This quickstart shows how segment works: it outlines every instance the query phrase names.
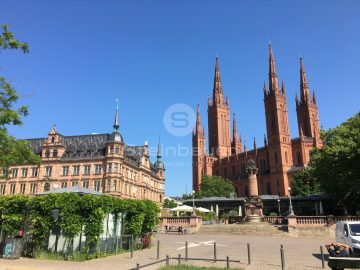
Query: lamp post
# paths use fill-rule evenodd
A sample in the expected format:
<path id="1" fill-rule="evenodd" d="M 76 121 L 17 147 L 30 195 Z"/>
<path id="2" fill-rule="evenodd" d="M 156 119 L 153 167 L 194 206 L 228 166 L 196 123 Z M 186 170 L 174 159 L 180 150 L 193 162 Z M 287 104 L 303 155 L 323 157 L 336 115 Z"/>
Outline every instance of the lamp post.
<path id="1" fill-rule="evenodd" d="M 291 197 L 291 187 L 288 187 L 289 195 L 290 204 L 289 207 L 290 214 L 288 215 L 295 215 L 293 211 L 293 209 Z"/>
<path id="2" fill-rule="evenodd" d="M 192 197 L 193 207 L 193 211 L 192 215 L 195 216 L 195 207 L 194 198 L 195 192 L 193 189 L 192 193 Z"/>
<path id="3" fill-rule="evenodd" d="M 279 216 L 281 216 L 281 212 L 280 203 L 280 199 L 277 200 L 278 204 L 278 210 Z"/>

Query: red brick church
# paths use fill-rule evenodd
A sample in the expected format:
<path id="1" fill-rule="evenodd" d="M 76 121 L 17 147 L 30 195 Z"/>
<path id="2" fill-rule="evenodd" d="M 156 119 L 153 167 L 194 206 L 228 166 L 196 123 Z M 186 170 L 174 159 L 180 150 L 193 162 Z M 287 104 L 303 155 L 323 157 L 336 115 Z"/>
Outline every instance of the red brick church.
<path id="1" fill-rule="evenodd" d="M 199 105 L 198 104 L 196 126 L 193 132 L 192 142 L 193 152 L 193 190 L 198 191 L 201 186 L 201 179 L 203 175 L 217 175 L 232 180 L 238 196 L 248 196 L 248 187 L 245 180 L 245 169 L 247 160 L 251 158 L 255 161 L 258 168 L 258 180 L 259 194 L 279 195 L 281 196 L 288 195 L 289 179 L 291 173 L 300 169 L 307 165 L 309 161 L 309 153 L 312 148 L 322 146 L 319 124 L 317 103 L 315 93 L 311 97 L 302 58 L 300 58 L 300 100 L 296 94 L 296 108 L 299 133 L 299 138 L 290 138 L 286 92 L 284 82 L 279 86 L 272 46 L 269 44 L 269 83 L 267 88 L 265 82 L 263 88 L 267 136 L 264 137 L 264 147 L 257 148 L 255 138 L 252 151 L 242 144 L 242 137 L 238 135 L 235 116 L 233 114 L 232 138 L 230 134 L 230 113 L 229 98 L 224 98 L 221 81 L 218 58 L 216 58 L 213 97 L 208 99 L 208 153 L 205 146 L 205 132 L 201 125 Z"/>

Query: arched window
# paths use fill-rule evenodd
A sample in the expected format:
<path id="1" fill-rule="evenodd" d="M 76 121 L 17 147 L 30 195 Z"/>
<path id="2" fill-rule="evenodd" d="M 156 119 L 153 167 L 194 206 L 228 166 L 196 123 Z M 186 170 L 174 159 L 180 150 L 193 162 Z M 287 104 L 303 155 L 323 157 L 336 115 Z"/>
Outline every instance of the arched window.
<path id="1" fill-rule="evenodd" d="M 115 151 L 116 154 L 119 154 L 119 148 L 120 147 L 116 146 Z"/>
<path id="2" fill-rule="evenodd" d="M 58 153 L 58 151 L 59 150 L 55 149 L 53 151 L 53 157 L 57 157 Z"/>
<path id="3" fill-rule="evenodd" d="M 50 183 L 48 182 L 47 181 L 44 185 L 44 192 L 50 191 Z"/>
<path id="4" fill-rule="evenodd" d="M 46 150 L 45 153 L 45 157 L 48 158 L 50 157 L 50 150 Z"/>
<path id="5" fill-rule="evenodd" d="M 51 143 L 54 143 L 55 139 L 55 137 L 51 137 Z"/>
<path id="6" fill-rule="evenodd" d="M 301 155 L 300 152 L 297 152 L 297 161 L 298 165 L 301 165 L 302 161 L 301 159 Z"/>

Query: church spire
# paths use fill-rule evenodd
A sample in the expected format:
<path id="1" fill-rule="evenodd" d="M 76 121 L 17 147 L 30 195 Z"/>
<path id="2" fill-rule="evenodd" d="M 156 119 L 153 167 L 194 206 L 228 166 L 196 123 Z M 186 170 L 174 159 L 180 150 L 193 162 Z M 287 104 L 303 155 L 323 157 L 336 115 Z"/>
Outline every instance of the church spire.
<path id="1" fill-rule="evenodd" d="M 312 100 L 315 105 L 317 103 L 316 99 L 315 90 L 313 90 L 313 96 Z"/>
<path id="2" fill-rule="evenodd" d="M 196 134 L 201 134 L 202 130 L 201 128 L 200 113 L 200 107 L 198 103 L 197 105 L 197 111 L 196 126 Z"/>
<path id="3" fill-rule="evenodd" d="M 269 45 L 269 90 L 270 92 L 274 92 L 279 91 L 279 87 L 277 74 L 276 70 L 275 61 L 274 57 L 271 42 Z"/>
<path id="4" fill-rule="evenodd" d="M 220 75 L 219 64 L 219 60 L 217 56 L 216 55 L 215 72 L 214 78 L 213 97 L 213 102 L 216 103 L 223 103 L 223 94 L 221 80 Z"/>
<path id="5" fill-rule="evenodd" d="M 162 155 L 161 154 L 161 149 L 160 136 L 159 137 L 159 141 L 158 145 L 157 158 L 159 160 L 161 160 Z"/>
<path id="6" fill-rule="evenodd" d="M 119 129 L 119 124 L 118 109 L 118 98 L 114 99 L 116 100 L 116 112 L 115 116 L 114 125 L 113 124 L 114 131 L 118 131 Z"/>
<path id="7" fill-rule="evenodd" d="M 238 141 L 238 136 L 237 129 L 236 120 L 235 113 L 233 113 L 233 142 L 237 143 Z"/>
<path id="8" fill-rule="evenodd" d="M 303 61 L 303 59 L 301 56 L 300 61 L 300 96 L 301 102 L 310 102 L 310 96 L 309 91 L 306 74 Z"/>
<path id="9" fill-rule="evenodd" d="M 281 91 L 284 96 L 286 93 L 285 85 L 283 80 L 282 79 L 282 82 Z"/>

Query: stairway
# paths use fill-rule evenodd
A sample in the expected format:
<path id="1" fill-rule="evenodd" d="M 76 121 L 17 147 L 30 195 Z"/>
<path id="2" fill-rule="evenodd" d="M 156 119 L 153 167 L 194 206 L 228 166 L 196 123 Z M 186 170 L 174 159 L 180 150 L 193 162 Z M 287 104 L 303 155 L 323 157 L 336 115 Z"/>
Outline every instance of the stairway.
<path id="1" fill-rule="evenodd" d="M 202 225 L 196 234 L 225 234 L 248 235 L 252 235 L 283 236 L 288 236 L 287 228 L 282 226 L 276 226 L 265 222 L 263 223 L 255 223 L 233 224 L 220 224 L 206 225 Z"/>

